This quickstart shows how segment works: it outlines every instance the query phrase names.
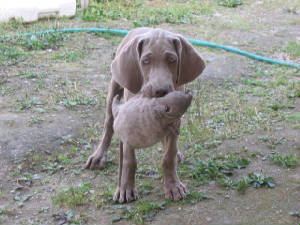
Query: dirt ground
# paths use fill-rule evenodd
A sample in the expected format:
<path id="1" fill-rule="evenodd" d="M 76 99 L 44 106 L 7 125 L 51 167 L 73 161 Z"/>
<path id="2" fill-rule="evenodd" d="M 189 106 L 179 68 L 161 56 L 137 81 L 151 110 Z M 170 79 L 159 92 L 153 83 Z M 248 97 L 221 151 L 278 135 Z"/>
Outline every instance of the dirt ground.
<path id="1" fill-rule="evenodd" d="M 87 157 L 96 147 L 100 138 L 104 119 L 105 98 L 110 77 L 110 64 L 121 37 L 105 37 L 88 33 L 68 34 L 68 38 L 59 49 L 34 50 L 29 56 L 13 65 L 0 65 L 0 224 L 110 224 L 113 218 L 118 218 L 120 208 L 103 197 L 105 191 L 113 192 L 116 186 L 117 174 L 117 140 L 114 139 L 108 158 L 107 168 L 103 171 L 91 171 L 83 169 Z M 267 158 L 275 152 L 294 155 L 299 160 L 299 119 L 293 123 L 283 120 L 271 122 L 269 129 L 256 128 L 250 133 L 241 132 L 236 138 L 226 138 L 218 145 L 205 149 L 208 155 L 226 154 L 244 149 L 253 154 L 250 164 L 245 169 L 235 170 L 234 177 L 238 178 L 253 172 L 262 173 L 267 177 L 273 177 L 277 186 L 273 188 L 257 188 L 249 187 L 243 194 L 236 190 L 220 187 L 214 179 L 205 184 L 197 185 L 194 189 L 205 193 L 212 198 L 194 203 L 170 203 L 145 223 L 150 224 L 299 224 L 299 196 L 300 180 L 299 165 L 292 167 L 279 166 L 269 162 Z M 299 2 L 291 1 L 245 1 L 245 4 L 235 9 L 215 10 L 212 15 L 199 16 L 199 22 L 195 24 L 162 24 L 155 26 L 192 38 L 224 44 L 266 56 L 300 63 L 298 58 L 291 57 L 284 51 L 279 49 L 292 41 L 299 42 Z M 210 83 L 222 87 L 229 79 L 233 88 L 240 86 L 240 79 L 256 71 L 257 66 L 264 70 L 275 71 L 278 67 L 256 62 L 247 58 L 222 51 L 200 47 L 196 47 L 207 65 L 203 74 L 194 82 L 201 86 Z M 146 171 L 141 180 L 153 182 L 153 188 L 150 194 L 140 195 L 145 200 L 160 202 L 163 196 L 161 180 L 152 177 L 151 172 L 161 157 L 161 146 L 156 146 L 145 152 L 139 151 L 140 156 L 139 167 L 148 158 Z M 100 207 L 92 200 L 75 207 L 57 204 L 53 198 L 64 188 L 74 187 L 84 183 L 92 183 L 86 198 L 98 196 L 101 202 Z M 83 22 L 75 19 L 59 21 L 60 27 L 108 27 L 131 29 L 133 25 L 127 21 L 93 22 Z M 278 110 L 283 114 L 300 113 L 299 96 L 288 102 L 289 106 Z M 140 223 L 131 220 L 119 218 L 115 220 L 116 224 L 125 224 Z M 67 212 L 72 209 L 72 221 L 58 214 L 63 211 Z M 249 96 L 249 104 L 259 102 L 262 96 Z M 75 59 L 64 58 L 62 53 L 74 51 Z M 39 22 L 45 27 L 58 22 L 51 20 Z M 183 182 L 189 187 L 193 186 L 191 179 L 183 177 Z M 291 79 L 299 83 L 299 71 L 296 71 Z M 271 137 L 279 142 L 262 141 L 265 136 Z M 184 148 L 182 153 L 187 154 L 188 163 L 191 152 Z M 183 138 L 183 146 L 188 146 L 187 139 Z M 295 7 L 295 14 L 286 10 Z M 30 78 L 29 70 L 34 74 Z M 298 215 L 289 215 L 298 211 Z"/>

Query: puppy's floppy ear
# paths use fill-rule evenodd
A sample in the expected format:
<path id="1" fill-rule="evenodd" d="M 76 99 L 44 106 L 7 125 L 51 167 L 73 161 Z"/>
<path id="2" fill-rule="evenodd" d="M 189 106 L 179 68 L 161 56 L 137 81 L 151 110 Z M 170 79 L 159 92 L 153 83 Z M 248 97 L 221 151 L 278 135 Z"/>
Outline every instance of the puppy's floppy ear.
<path id="1" fill-rule="evenodd" d="M 174 44 L 179 58 L 178 71 L 176 83 L 179 85 L 182 85 L 192 81 L 196 78 L 201 74 L 205 67 L 205 63 L 204 62 L 200 56 L 196 51 L 192 45 L 184 38 L 181 35 L 177 35 L 177 38 L 174 39 Z"/>
<path id="2" fill-rule="evenodd" d="M 113 78 L 118 84 L 127 89 L 134 94 L 138 92 L 141 88 L 143 80 L 139 65 L 139 59 L 142 47 L 143 42 L 141 37 L 137 36 L 137 37 L 131 40 L 124 45 L 116 56 L 112 63 L 111 68 Z"/>

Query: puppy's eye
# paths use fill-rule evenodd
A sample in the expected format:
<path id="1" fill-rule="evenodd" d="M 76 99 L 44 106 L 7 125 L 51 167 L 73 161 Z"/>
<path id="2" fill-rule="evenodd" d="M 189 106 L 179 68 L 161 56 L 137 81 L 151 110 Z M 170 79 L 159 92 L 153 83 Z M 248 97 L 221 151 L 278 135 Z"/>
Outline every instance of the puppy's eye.
<path id="1" fill-rule="evenodd" d="M 169 62 L 172 63 L 176 61 L 176 58 L 173 56 L 169 56 L 168 59 Z"/>
<path id="2" fill-rule="evenodd" d="M 147 58 L 142 60 L 143 64 L 149 64 L 150 63 L 150 59 Z"/>

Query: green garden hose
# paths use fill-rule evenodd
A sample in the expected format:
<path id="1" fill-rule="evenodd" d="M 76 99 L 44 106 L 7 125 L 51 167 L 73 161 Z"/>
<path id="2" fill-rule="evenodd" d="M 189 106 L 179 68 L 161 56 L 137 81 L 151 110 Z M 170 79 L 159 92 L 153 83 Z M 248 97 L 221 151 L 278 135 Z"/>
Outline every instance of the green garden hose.
<path id="1" fill-rule="evenodd" d="M 187 40 L 194 45 L 213 48 L 220 49 L 237 54 L 245 56 L 252 59 L 269 63 L 274 64 L 276 64 L 289 67 L 294 67 L 300 69 L 300 64 L 293 63 L 289 62 L 267 58 L 262 56 L 251 53 L 227 46 L 222 45 L 209 42 L 202 41 L 188 38 Z M 123 36 L 125 36 L 130 31 L 124 30 L 115 29 L 97 28 L 63 28 L 65 29 L 50 30 L 38 31 L 33 33 L 29 33 L 19 34 L 22 36 L 30 36 L 34 34 L 38 35 L 41 34 L 60 32 L 64 32 L 68 33 L 75 32 L 97 32 L 113 34 Z"/>

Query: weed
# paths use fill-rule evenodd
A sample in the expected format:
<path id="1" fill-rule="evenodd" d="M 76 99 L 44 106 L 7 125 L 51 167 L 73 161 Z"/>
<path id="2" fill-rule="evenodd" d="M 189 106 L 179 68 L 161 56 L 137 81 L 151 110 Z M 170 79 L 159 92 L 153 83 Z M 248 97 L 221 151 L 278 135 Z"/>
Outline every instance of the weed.
<path id="1" fill-rule="evenodd" d="M 28 99 L 28 98 L 17 99 L 16 101 L 19 105 L 19 110 L 24 110 L 32 108 L 34 106 L 41 105 L 42 103 L 36 98 L 32 97 Z"/>
<path id="2" fill-rule="evenodd" d="M 63 105 L 67 108 L 72 109 L 76 109 L 74 108 L 80 105 L 96 105 L 97 101 L 95 96 L 91 97 L 87 95 L 87 93 L 77 89 L 79 88 L 77 87 L 75 87 L 76 85 L 74 82 L 74 89 L 69 88 L 71 87 L 64 88 L 56 92 L 53 98 L 54 103 L 58 103 Z"/>
<path id="3" fill-rule="evenodd" d="M 180 200 L 180 203 L 185 204 L 194 204 L 204 200 L 210 199 L 213 198 L 205 193 L 206 192 L 191 191 L 184 199 Z"/>
<path id="4" fill-rule="evenodd" d="M 60 207 L 65 206 L 72 208 L 76 206 L 84 205 L 84 204 L 88 203 L 88 196 L 87 198 L 90 188 L 91 184 L 89 183 L 81 183 L 83 184 L 79 184 L 77 187 L 73 187 L 67 188 L 59 192 L 53 197 L 52 196 L 52 200 L 54 204 L 58 204 Z"/>
<path id="5" fill-rule="evenodd" d="M 0 86 L 0 92 L 1 96 L 5 96 L 12 95 L 15 91 L 15 89 L 8 87 L 4 86 Z"/>
<path id="6" fill-rule="evenodd" d="M 285 47 L 284 51 L 290 55 L 288 56 L 295 58 L 300 56 L 300 44 L 294 41 L 292 41 Z"/>
<path id="7" fill-rule="evenodd" d="M 154 187 L 153 186 L 153 181 L 151 180 L 147 180 L 149 181 L 143 182 L 139 185 L 140 189 L 139 187 L 139 193 L 144 196 L 150 194 Z"/>
<path id="8" fill-rule="evenodd" d="M 233 7 L 233 8 L 243 4 L 243 1 L 239 0 L 219 0 L 218 3 L 219 5 L 227 7 Z"/>
<path id="9" fill-rule="evenodd" d="M 21 36 L 14 41 L 15 43 L 20 45 L 27 50 L 38 50 L 53 49 L 57 49 L 61 46 L 63 41 L 65 41 L 70 37 L 66 34 L 61 32 L 55 32 L 51 33 L 39 34 L 34 34 L 30 36 Z"/>
<path id="10" fill-rule="evenodd" d="M 113 198 L 112 197 L 114 193 L 112 189 L 110 188 L 106 188 L 108 189 L 103 190 L 99 193 L 94 194 L 91 198 L 92 202 L 94 203 L 97 208 L 101 208 L 106 205 L 113 202 Z"/>
<path id="11" fill-rule="evenodd" d="M 28 55 L 28 54 L 18 49 L 14 46 L 4 45 L 0 44 L 0 65 L 7 66 L 14 65 L 23 59 L 24 59 L 24 56 Z"/>
<path id="12" fill-rule="evenodd" d="M 240 178 L 240 179 L 233 180 L 227 177 L 224 177 L 217 179 L 218 184 L 221 186 L 231 189 L 236 189 L 240 192 L 245 192 L 248 187 L 252 185 L 255 188 L 260 188 L 266 186 L 270 188 L 271 188 L 275 187 L 275 183 L 273 178 L 271 177 L 265 177 L 261 174 L 257 173 L 249 173 L 248 176 Z"/>
<path id="13" fill-rule="evenodd" d="M 84 56 L 83 52 L 71 50 L 67 50 L 61 53 L 57 53 L 54 57 L 54 59 L 63 60 L 65 62 L 72 62 L 77 61 L 83 58 Z"/>
<path id="14" fill-rule="evenodd" d="M 44 120 L 38 115 L 32 115 L 30 120 L 29 121 L 29 125 L 31 126 L 35 124 L 39 124 L 43 122 Z"/>
<path id="15" fill-rule="evenodd" d="M 277 152 L 276 152 L 270 157 L 270 161 L 275 164 L 282 166 L 289 167 L 294 167 L 298 165 L 299 159 L 293 155 L 282 155 Z"/>
<path id="16" fill-rule="evenodd" d="M 36 72 L 32 70 L 27 70 L 23 71 L 20 71 L 20 75 L 22 78 L 29 79 L 33 79 L 38 78 L 38 79 L 43 77 L 44 76 L 43 73 L 39 72 Z"/>
<path id="17" fill-rule="evenodd" d="M 250 178 L 249 177 L 249 176 L 245 177 L 244 177 L 240 179 L 239 179 L 235 182 L 234 182 L 236 186 L 237 190 L 237 191 L 241 192 L 245 192 L 248 187 L 251 183 L 252 182 Z"/>
<path id="18" fill-rule="evenodd" d="M 95 32 L 97 33 L 93 33 L 97 36 L 99 36 L 105 39 L 110 42 L 110 43 L 114 45 L 118 45 L 120 44 L 122 39 L 117 35 L 109 33 Z"/>
<path id="19" fill-rule="evenodd" d="M 266 143 L 269 148 L 274 149 L 275 149 L 276 146 L 282 144 L 284 140 L 284 138 L 277 139 L 277 138 L 266 135 L 264 136 L 259 137 L 259 141 L 260 140 Z"/>
<path id="20" fill-rule="evenodd" d="M 118 206 L 114 208 L 118 208 L 122 210 L 122 215 L 119 219 L 126 219 L 131 220 L 136 224 L 143 224 L 147 221 L 151 221 L 159 211 L 164 210 L 166 205 L 169 203 L 166 201 L 155 203 L 145 200 L 140 199 L 135 202 L 134 206 L 130 207 L 131 206 Z"/>
<path id="21" fill-rule="evenodd" d="M 212 179 L 217 179 L 226 177 L 227 175 L 231 175 L 234 169 L 241 169 L 247 167 L 251 161 L 247 158 L 243 158 L 231 157 L 224 161 L 217 160 L 212 158 L 207 161 L 196 160 L 190 164 L 186 165 L 185 163 L 179 170 L 179 174 L 184 177 L 187 177 L 192 179 L 197 180 L 198 183 L 203 184 L 207 183 Z"/>
<path id="22" fill-rule="evenodd" d="M 96 21 L 109 19 L 112 20 L 131 20 L 135 26 L 149 26 L 155 24 L 160 24 L 165 22 L 174 24 L 179 23 L 193 23 L 194 19 L 193 14 L 207 14 L 211 12 L 211 8 L 212 4 L 210 1 L 206 1 L 194 3 L 189 3 L 165 2 L 160 2 L 159 6 L 147 2 L 129 1 L 106 1 L 108 2 L 97 4 L 91 4 L 89 8 L 83 10 L 82 15 L 82 19 L 88 21 Z M 164 3 L 164 7 L 160 5 Z"/>
<path id="23" fill-rule="evenodd" d="M 295 128 L 296 129 L 300 127 L 300 112 L 294 112 L 294 113 L 287 115 L 287 120 L 291 123 L 293 124 L 293 128 Z"/>
<path id="24" fill-rule="evenodd" d="M 68 153 L 64 153 L 66 154 L 59 154 L 58 156 L 58 160 L 62 163 L 66 165 L 71 165 L 72 161 L 71 163 L 70 157 Z"/>
<path id="25" fill-rule="evenodd" d="M 52 175 L 65 168 L 63 167 L 65 166 L 63 166 L 57 162 L 53 162 L 49 160 L 47 161 L 46 162 L 42 164 L 42 170 L 43 172 L 47 172 L 48 174 Z"/>
<path id="26" fill-rule="evenodd" d="M 241 82 L 247 85 L 252 86 L 263 86 L 265 85 L 261 82 L 263 81 L 258 80 L 243 78 L 241 78 Z"/>

